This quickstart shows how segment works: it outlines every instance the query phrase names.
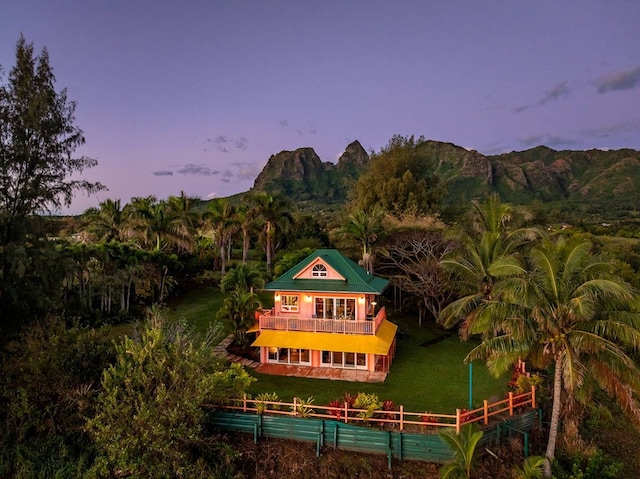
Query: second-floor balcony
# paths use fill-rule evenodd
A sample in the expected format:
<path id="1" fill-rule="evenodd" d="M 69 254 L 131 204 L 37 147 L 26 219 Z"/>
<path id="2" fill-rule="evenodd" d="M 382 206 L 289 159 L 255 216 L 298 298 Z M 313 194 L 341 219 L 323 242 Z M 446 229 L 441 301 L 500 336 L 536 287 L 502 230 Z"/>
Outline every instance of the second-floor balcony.
<path id="1" fill-rule="evenodd" d="M 291 314 L 275 316 L 272 310 L 266 311 L 259 316 L 259 324 L 260 330 L 278 330 L 331 333 L 362 334 L 375 335 L 380 324 L 386 317 L 386 311 L 383 306 L 375 316 L 369 319 L 361 320 L 312 318 L 292 315 Z"/>

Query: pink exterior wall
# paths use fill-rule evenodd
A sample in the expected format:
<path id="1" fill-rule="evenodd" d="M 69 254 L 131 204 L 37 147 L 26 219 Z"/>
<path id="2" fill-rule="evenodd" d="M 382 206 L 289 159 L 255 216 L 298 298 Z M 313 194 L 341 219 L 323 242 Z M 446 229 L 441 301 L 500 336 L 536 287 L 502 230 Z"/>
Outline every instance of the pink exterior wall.
<path id="1" fill-rule="evenodd" d="M 281 316 L 286 316 L 288 315 L 309 318 L 313 317 L 315 300 L 317 297 L 330 298 L 344 298 L 355 299 L 356 317 L 357 320 L 365 320 L 368 312 L 372 316 L 373 306 L 370 302 L 375 301 L 375 295 L 366 295 L 362 293 L 316 293 L 283 291 L 279 291 L 274 294 L 274 315 Z M 298 296 L 298 311 L 287 311 L 282 309 L 282 299 L 283 295 Z"/>

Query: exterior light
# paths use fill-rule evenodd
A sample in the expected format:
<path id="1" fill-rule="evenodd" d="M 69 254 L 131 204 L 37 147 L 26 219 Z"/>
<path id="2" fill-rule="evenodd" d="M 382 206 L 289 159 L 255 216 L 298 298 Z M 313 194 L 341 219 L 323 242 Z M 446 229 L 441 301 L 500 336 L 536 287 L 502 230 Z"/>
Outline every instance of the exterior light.
<path id="1" fill-rule="evenodd" d="M 358 303 L 360 304 L 364 304 L 365 302 L 365 298 L 363 297 L 359 297 L 358 299 Z"/>
<path id="2" fill-rule="evenodd" d="M 275 296 L 275 301 L 280 301 L 280 296 L 281 295 L 277 294 Z"/>
<path id="3" fill-rule="evenodd" d="M 307 295 L 305 298 L 307 302 L 311 302 L 312 298 L 310 295 Z"/>

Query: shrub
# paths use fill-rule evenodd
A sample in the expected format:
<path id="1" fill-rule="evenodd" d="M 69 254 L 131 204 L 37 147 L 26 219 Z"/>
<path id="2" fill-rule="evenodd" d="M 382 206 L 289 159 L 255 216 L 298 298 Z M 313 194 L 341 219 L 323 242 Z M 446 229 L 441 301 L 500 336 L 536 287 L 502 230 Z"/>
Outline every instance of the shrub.
<path id="1" fill-rule="evenodd" d="M 298 416 L 303 417 L 308 417 L 316 411 L 310 407 L 314 402 L 313 396 L 311 396 L 305 400 L 298 397 L 294 398 L 294 404 L 291 408 L 294 413 Z"/>
<path id="2" fill-rule="evenodd" d="M 354 402 L 354 407 L 358 409 L 364 409 L 364 411 L 360 411 L 357 416 L 365 420 L 366 422 L 373 417 L 375 411 L 380 410 L 383 404 L 379 400 L 377 394 L 370 394 L 359 392 Z"/>
<path id="3" fill-rule="evenodd" d="M 257 411 L 257 414 L 261 414 L 265 411 L 270 409 L 273 410 L 279 410 L 281 405 L 275 404 L 266 404 L 266 402 L 279 402 L 280 398 L 276 392 L 271 393 L 262 393 L 257 396 L 255 403 Z"/>

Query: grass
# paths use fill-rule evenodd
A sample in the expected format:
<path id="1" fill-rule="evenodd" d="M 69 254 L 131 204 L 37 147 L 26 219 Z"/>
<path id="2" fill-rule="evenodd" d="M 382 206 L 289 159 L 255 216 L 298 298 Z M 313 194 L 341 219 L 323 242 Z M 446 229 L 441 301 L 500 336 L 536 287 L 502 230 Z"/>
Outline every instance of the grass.
<path id="1" fill-rule="evenodd" d="M 469 366 L 462 362 L 475 343 L 461 343 L 456 334 L 447 334 L 431 323 L 426 327 L 401 327 L 405 332 L 398 338 L 396 355 L 385 383 L 358 383 L 265 375 L 249 371 L 258 380 L 250 386 L 250 393 L 254 395 L 264 392 L 277 392 L 282 401 L 290 401 L 295 396 L 306 398 L 313 396 L 316 404 L 325 405 L 334 399 L 340 398 L 347 392 L 354 394 L 360 392 L 375 393 L 380 400 L 392 400 L 398 405 L 404 405 L 406 411 L 427 411 L 446 414 L 454 414 L 456 408 L 467 408 L 469 403 Z M 473 406 L 478 407 L 484 399 L 505 395 L 507 377 L 496 379 L 491 377 L 484 364 L 473 364 Z M 390 319 L 406 324 L 412 318 L 391 316 Z M 431 344 L 420 346 L 427 342 Z"/>
<path id="2" fill-rule="evenodd" d="M 463 363 L 464 356 L 478 343 L 462 343 L 456 334 L 442 330 L 431 322 L 419 329 L 413 316 L 389 314 L 389 318 L 400 325 L 396 353 L 389 375 L 384 383 L 359 383 L 266 375 L 249 370 L 250 374 L 258 380 L 251 385 L 249 392 L 254 396 L 263 392 L 276 392 L 282 401 L 290 401 L 296 396 L 305 399 L 313 395 L 316 404 L 325 405 L 334 399 L 340 398 L 347 392 L 354 394 L 361 392 L 377 394 L 380 400 L 392 400 L 398 405 L 403 405 L 407 411 L 429 411 L 437 413 L 454 414 L 456 408 L 467 408 L 469 403 L 469 366 Z M 224 297 L 216 285 L 204 285 L 183 295 L 169 303 L 169 318 L 175 320 L 183 318 L 199 333 L 205 334 L 215 319 L 215 313 L 222 305 Z M 484 364 L 473 363 L 473 406 L 478 407 L 484 399 L 503 396 L 507 389 L 506 385 L 507 377 L 496 379 L 490 376 Z M 271 294 L 263 294 L 261 299 L 266 307 L 271 307 Z"/>

